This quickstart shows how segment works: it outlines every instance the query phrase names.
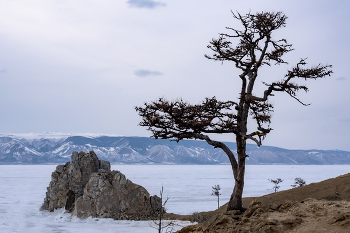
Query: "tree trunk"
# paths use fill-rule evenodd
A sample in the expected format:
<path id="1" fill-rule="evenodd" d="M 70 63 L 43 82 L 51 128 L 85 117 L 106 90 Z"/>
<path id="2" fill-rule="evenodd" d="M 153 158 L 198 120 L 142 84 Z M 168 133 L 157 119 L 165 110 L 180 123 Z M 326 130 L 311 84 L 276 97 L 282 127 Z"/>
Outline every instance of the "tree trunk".
<path id="1" fill-rule="evenodd" d="M 246 148 L 244 139 L 240 138 L 237 136 L 236 140 L 237 146 L 238 161 L 237 174 L 235 181 L 235 185 L 230 200 L 228 204 L 227 211 L 232 210 L 243 210 L 242 201 L 242 197 L 244 185 L 245 166 L 245 162 L 246 154 L 245 152 Z"/>

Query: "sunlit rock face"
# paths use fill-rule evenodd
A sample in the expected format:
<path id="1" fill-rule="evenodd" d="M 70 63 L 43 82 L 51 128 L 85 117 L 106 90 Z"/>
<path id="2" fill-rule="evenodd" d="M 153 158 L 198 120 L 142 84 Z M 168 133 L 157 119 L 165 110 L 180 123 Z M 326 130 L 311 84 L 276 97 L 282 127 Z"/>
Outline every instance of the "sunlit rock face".
<path id="1" fill-rule="evenodd" d="M 88 153 L 80 152 L 81 153 L 73 152 L 71 157 L 71 161 L 63 165 L 57 166 L 56 170 L 52 173 L 50 185 L 47 189 L 46 195 L 41 210 L 53 211 L 60 208 L 65 208 L 67 212 L 71 212 L 81 218 L 85 218 L 90 216 L 107 218 L 141 220 L 150 219 L 155 211 L 161 204 L 160 198 L 156 196 L 150 196 L 146 189 L 139 185 L 133 183 L 129 180 L 120 172 L 110 170 L 110 163 L 99 159 L 92 150 Z"/>

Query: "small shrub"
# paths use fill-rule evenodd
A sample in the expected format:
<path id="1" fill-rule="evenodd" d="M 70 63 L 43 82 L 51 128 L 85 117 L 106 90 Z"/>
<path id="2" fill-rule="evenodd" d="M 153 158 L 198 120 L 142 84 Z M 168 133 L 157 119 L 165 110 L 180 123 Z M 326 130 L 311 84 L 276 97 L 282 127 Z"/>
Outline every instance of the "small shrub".
<path id="1" fill-rule="evenodd" d="M 295 178 L 295 181 L 293 185 L 290 186 L 294 187 L 301 187 L 306 185 L 306 181 L 301 178 Z"/>

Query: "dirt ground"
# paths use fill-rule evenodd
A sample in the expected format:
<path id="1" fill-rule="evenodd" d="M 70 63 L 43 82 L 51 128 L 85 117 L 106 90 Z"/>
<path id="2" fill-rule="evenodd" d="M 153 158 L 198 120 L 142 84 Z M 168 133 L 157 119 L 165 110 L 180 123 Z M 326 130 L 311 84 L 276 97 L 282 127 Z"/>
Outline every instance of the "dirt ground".
<path id="1" fill-rule="evenodd" d="M 350 233 L 350 173 L 344 175 L 317 183 L 313 183 L 305 186 L 279 192 L 259 197 L 249 197 L 243 199 L 243 207 L 248 209 L 244 212 L 236 211 L 226 211 L 227 204 L 214 211 L 197 213 L 191 216 L 182 216 L 182 220 L 191 220 L 200 223 L 186 227 L 179 231 L 180 233 L 197 232 L 270 232 L 303 232 L 311 233 L 316 232 L 343 233 Z M 181 218 L 177 215 L 173 215 L 172 218 L 176 217 Z"/>

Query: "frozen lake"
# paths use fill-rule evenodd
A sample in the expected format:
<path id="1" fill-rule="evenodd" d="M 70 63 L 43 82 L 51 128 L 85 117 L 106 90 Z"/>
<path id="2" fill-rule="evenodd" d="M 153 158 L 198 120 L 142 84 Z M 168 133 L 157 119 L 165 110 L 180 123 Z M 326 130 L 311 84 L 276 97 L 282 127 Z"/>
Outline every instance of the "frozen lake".
<path id="1" fill-rule="evenodd" d="M 73 217 L 61 210 L 52 213 L 38 211 L 45 196 L 46 188 L 51 180 L 51 174 L 55 169 L 56 165 L 0 165 L 0 232 L 87 232 L 156 232 L 156 230 L 150 227 L 148 221 L 115 221 L 111 219 L 96 219 L 90 218 L 83 220 Z M 233 178 L 230 166 L 225 165 L 112 165 L 112 170 L 118 170 L 125 174 L 128 179 L 145 187 L 151 195 L 158 194 L 163 184 L 165 196 L 170 196 L 167 206 L 169 212 L 180 214 L 191 214 L 195 212 L 214 210 L 217 206 L 216 198 L 211 195 L 211 187 L 218 184 L 221 188 L 220 205 L 228 201 L 233 188 Z M 281 184 L 281 190 L 289 189 L 297 176 L 302 178 L 308 183 L 317 182 L 345 174 L 350 172 L 350 165 L 251 165 L 246 167 L 246 176 L 244 196 L 261 196 L 272 192 L 272 183 L 267 180 L 279 178 L 285 180 Z M 179 224 L 189 224 L 185 222 Z"/>

